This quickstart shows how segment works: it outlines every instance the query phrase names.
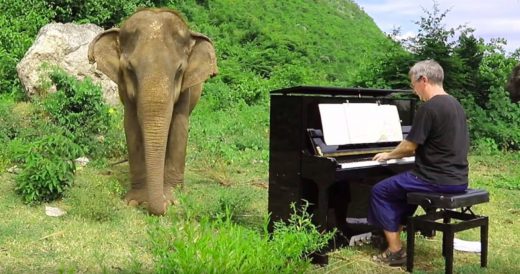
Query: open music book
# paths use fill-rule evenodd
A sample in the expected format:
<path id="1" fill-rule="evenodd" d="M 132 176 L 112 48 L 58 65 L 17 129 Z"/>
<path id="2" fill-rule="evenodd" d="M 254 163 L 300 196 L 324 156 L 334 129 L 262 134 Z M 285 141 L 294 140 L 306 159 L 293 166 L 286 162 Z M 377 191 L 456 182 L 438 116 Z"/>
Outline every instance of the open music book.
<path id="1" fill-rule="evenodd" d="M 327 145 L 342 145 L 368 143 L 389 142 L 398 142 L 402 141 L 402 133 L 399 115 L 395 105 L 382 105 L 374 103 L 345 103 L 341 104 L 319 104 L 324 140 Z"/>

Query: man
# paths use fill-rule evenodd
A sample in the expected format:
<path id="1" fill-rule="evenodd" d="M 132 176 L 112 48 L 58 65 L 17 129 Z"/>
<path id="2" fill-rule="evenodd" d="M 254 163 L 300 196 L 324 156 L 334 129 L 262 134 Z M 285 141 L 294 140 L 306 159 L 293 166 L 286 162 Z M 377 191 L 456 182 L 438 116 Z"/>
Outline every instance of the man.
<path id="1" fill-rule="evenodd" d="M 374 257 L 375 260 L 392 266 L 404 265 L 406 261 L 406 254 L 400 240 L 401 224 L 405 222 L 407 217 L 412 215 L 418 206 L 407 205 L 406 194 L 410 192 L 430 192 L 453 193 L 462 192 L 467 189 L 468 181 L 468 164 L 467 157 L 469 146 L 469 140 L 465 114 L 463 108 L 455 98 L 445 92 L 443 86 L 444 73 L 442 67 L 436 62 L 432 60 L 426 60 L 417 63 L 410 69 L 409 74 L 412 89 L 424 103 L 418 109 L 410 132 L 407 136 L 393 151 L 386 153 L 380 153 L 374 156 L 373 160 L 381 161 L 415 155 L 415 164 L 413 170 L 402 173 L 386 179 L 375 185 L 372 190 L 368 219 L 369 223 L 383 229 L 388 245 L 388 249 L 380 255 Z"/>

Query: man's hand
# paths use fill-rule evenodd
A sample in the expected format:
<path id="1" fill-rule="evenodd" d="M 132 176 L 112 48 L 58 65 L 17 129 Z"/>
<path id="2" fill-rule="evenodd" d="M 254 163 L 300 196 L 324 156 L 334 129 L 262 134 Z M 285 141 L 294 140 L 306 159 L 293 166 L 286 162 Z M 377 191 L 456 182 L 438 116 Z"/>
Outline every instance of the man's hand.
<path id="1" fill-rule="evenodd" d="M 389 156 L 390 153 L 386 152 L 382 152 L 384 153 L 379 153 L 374 156 L 372 160 L 375 161 L 381 161 L 379 162 L 390 160 L 388 159 L 392 159 Z"/>
<path id="2" fill-rule="evenodd" d="M 392 159 L 397 159 L 405 157 L 414 155 L 416 149 L 418 145 L 412 142 L 407 140 L 403 140 L 397 147 L 390 152 L 385 152 L 376 154 L 372 159 L 374 161 L 379 161 L 381 162 L 386 161 Z"/>

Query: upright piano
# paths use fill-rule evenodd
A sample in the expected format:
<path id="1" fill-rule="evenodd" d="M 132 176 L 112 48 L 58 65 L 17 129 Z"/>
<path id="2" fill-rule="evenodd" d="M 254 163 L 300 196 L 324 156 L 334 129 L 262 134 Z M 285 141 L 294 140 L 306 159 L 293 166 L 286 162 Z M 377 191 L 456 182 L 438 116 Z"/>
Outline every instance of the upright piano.
<path id="1" fill-rule="evenodd" d="M 292 202 L 300 209 L 305 203 L 309 204 L 307 210 L 312 214 L 314 223 L 322 230 L 337 228 L 346 238 L 373 230 L 367 223 L 359 220 L 366 220 L 369 195 L 371 187 L 382 179 L 412 168 L 414 163 L 413 157 L 383 162 L 375 162 L 370 159 L 378 152 L 390 151 L 398 145 L 398 140 L 371 141 L 366 143 L 357 141 L 353 144 L 330 144 L 325 137 L 323 113 L 323 107 L 337 109 L 344 105 L 353 104 L 370 107 L 375 105 L 390 106 L 397 110 L 400 139 L 405 138 L 411 127 L 418 99 L 409 91 L 401 90 L 300 86 L 270 91 L 270 142 L 268 207 L 271 216 L 271 222 L 288 219 L 293 212 L 291 208 Z M 352 117 L 341 116 L 335 120 L 348 119 L 355 122 L 363 121 L 363 117 Z M 369 131 L 373 123 L 367 123 L 362 130 Z M 327 125 L 329 131 L 334 131 L 335 124 Z M 357 134 L 358 139 L 364 135 Z M 339 126 L 341 122 L 336 121 Z"/>

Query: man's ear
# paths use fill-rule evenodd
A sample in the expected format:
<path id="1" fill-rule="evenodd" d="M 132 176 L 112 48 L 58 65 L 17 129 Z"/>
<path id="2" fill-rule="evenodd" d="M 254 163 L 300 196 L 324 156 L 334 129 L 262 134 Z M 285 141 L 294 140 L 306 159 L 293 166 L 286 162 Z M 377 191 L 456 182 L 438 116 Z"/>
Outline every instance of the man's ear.
<path id="1" fill-rule="evenodd" d="M 215 50 L 212 41 L 207 37 L 199 33 L 192 32 L 191 35 L 194 40 L 194 44 L 188 59 L 188 66 L 184 74 L 182 90 L 186 89 L 203 82 L 209 78 L 217 75 L 218 71 Z"/>
<path id="2" fill-rule="evenodd" d="M 91 43 L 89 44 L 88 57 L 90 63 L 97 62 L 97 68 L 105 74 L 112 80 L 118 84 L 120 51 L 119 44 L 119 28 L 114 28 L 105 31 L 97 35 Z"/>

